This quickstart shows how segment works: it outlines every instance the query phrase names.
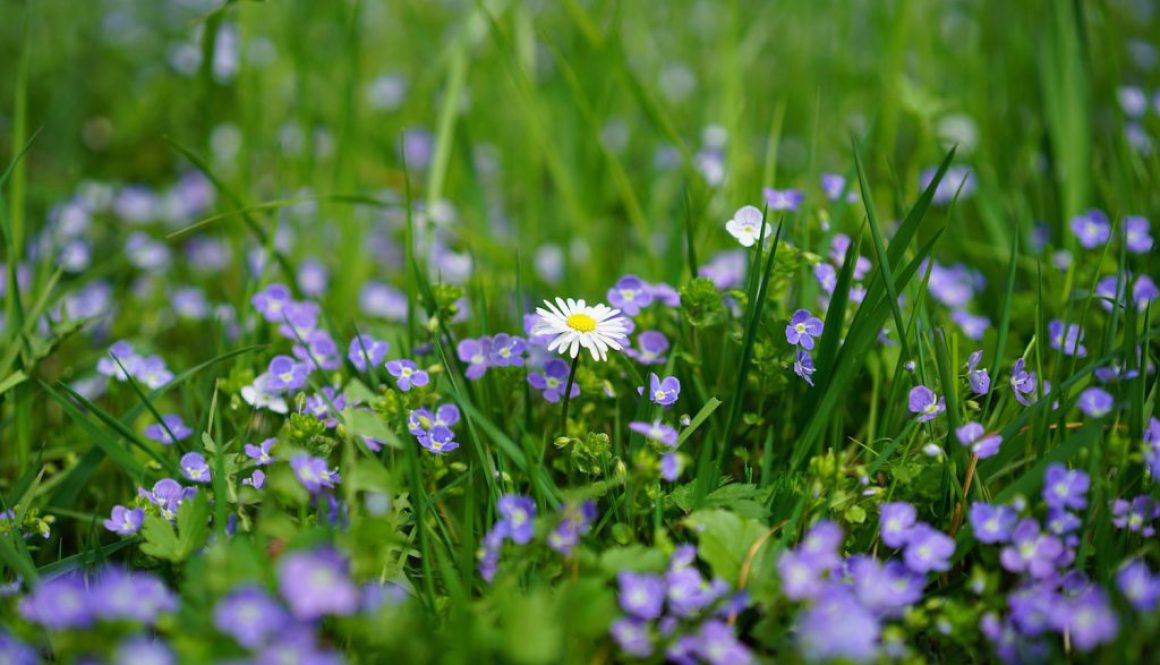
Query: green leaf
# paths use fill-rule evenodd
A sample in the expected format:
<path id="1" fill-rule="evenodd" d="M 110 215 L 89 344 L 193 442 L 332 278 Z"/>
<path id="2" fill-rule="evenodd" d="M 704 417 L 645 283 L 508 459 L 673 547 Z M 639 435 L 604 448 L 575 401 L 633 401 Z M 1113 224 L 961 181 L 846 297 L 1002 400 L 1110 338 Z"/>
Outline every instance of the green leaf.
<path id="1" fill-rule="evenodd" d="M 146 517 L 142 530 L 142 534 L 145 540 L 141 548 L 145 554 L 177 563 L 184 561 L 205 544 L 211 531 L 208 523 L 209 511 L 208 500 L 204 492 L 198 492 L 194 497 L 183 502 L 178 509 L 176 517 L 176 528 L 162 517 L 150 515 Z"/>
<path id="2" fill-rule="evenodd" d="M 344 426 L 350 434 L 374 439 L 394 448 L 400 449 L 404 446 L 396 434 L 387 425 L 382 416 L 372 411 L 352 409 L 348 408 L 342 412 Z"/>
<path id="3" fill-rule="evenodd" d="M 769 529 L 761 522 L 724 509 L 715 508 L 696 511 L 684 521 L 698 535 L 698 555 L 709 564 L 714 575 L 728 581 L 733 587 L 737 585 L 741 567 L 750 548 Z"/>

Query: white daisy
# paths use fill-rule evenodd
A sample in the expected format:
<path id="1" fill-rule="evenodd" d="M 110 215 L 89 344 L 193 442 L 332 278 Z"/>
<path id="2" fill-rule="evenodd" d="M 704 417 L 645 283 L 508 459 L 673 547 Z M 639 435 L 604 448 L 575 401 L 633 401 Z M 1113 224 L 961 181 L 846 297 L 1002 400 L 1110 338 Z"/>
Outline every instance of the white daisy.
<path id="1" fill-rule="evenodd" d="M 531 330 L 531 336 L 554 335 L 547 345 L 548 351 L 555 351 L 576 358 L 581 347 L 588 349 L 595 360 L 606 360 L 608 349 L 620 350 L 627 336 L 626 319 L 620 315 L 620 311 L 601 304 L 588 306 L 583 299 L 579 300 L 555 298 L 555 304 L 545 300 L 546 308 L 537 308 L 537 318 Z"/>
<path id="2" fill-rule="evenodd" d="M 725 229 L 745 247 L 750 247 L 754 245 L 762 233 L 763 217 L 761 210 L 753 206 L 748 205 L 739 209 L 726 224 Z M 769 237 L 769 229 L 766 225 L 765 238 Z"/>

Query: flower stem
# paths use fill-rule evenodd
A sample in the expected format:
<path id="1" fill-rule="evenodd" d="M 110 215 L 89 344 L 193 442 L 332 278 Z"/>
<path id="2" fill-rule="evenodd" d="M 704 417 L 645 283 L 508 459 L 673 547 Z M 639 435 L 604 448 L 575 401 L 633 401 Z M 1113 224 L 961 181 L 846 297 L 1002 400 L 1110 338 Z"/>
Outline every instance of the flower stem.
<path id="1" fill-rule="evenodd" d="M 582 353 L 578 353 L 572 360 L 569 376 L 563 398 L 563 424 L 564 436 L 567 436 L 568 415 L 571 398 L 571 393 L 575 378 L 576 372 Z"/>

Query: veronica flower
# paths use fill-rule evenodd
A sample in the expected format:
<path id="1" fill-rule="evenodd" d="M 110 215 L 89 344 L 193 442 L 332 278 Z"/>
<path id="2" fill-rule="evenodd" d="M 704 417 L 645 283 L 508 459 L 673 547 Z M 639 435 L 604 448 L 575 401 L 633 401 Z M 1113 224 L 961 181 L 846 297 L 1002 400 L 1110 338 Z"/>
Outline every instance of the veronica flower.
<path id="1" fill-rule="evenodd" d="M 1084 333 L 1078 324 L 1065 324 L 1061 321 L 1056 319 L 1048 323 L 1048 331 L 1051 349 L 1059 350 L 1066 356 L 1086 357 L 1087 349 L 1082 344 Z"/>
<path id="2" fill-rule="evenodd" d="M 929 422 L 945 411 L 945 400 L 940 398 L 930 389 L 920 384 L 911 389 L 908 398 L 908 407 L 911 412 L 919 415 L 918 422 Z"/>
<path id="3" fill-rule="evenodd" d="M 191 452 L 184 455 L 180 461 L 180 465 L 186 478 L 191 481 L 201 483 L 206 483 L 210 482 L 210 469 L 201 453 Z"/>
<path id="4" fill-rule="evenodd" d="M 329 429 L 337 426 L 338 421 L 334 414 L 339 413 L 345 408 L 346 404 L 345 396 L 337 392 L 333 386 L 325 386 L 317 393 L 307 396 L 302 405 L 300 412 L 312 415 L 319 420 L 324 422 Z"/>
<path id="5" fill-rule="evenodd" d="M 1117 499 L 1113 502 L 1112 511 L 1112 524 L 1118 528 L 1126 528 L 1130 531 L 1140 533 L 1144 536 L 1149 538 L 1155 534 L 1155 530 L 1151 524 L 1158 514 L 1156 501 L 1147 495 L 1139 495 L 1130 502 L 1122 499 Z"/>
<path id="6" fill-rule="evenodd" d="M 807 557 L 793 550 L 786 549 L 779 557 L 777 564 L 782 593 L 791 600 L 799 600 L 816 597 L 825 588 L 826 582 L 821 578 L 824 571 Z"/>
<path id="7" fill-rule="evenodd" d="M 975 191 L 975 177 L 973 171 L 969 166 L 955 165 L 948 168 L 943 178 L 936 187 L 932 200 L 936 205 L 945 205 L 951 202 L 956 196 L 967 197 Z M 921 171 L 919 179 L 919 184 L 922 189 L 926 189 L 933 180 L 934 176 L 937 172 L 937 168 L 932 167 Z"/>
<path id="8" fill-rule="evenodd" d="M 804 195 L 801 191 L 793 189 L 781 190 L 777 190 L 766 186 L 763 190 L 763 197 L 770 211 L 797 211 L 799 207 L 804 201 Z"/>
<path id="9" fill-rule="evenodd" d="M 982 459 L 988 458 L 998 453 L 1003 438 L 998 434 L 986 434 L 984 427 L 980 424 L 975 422 L 968 422 L 954 430 L 961 445 L 967 446 L 971 449 L 972 453 Z"/>
<path id="10" fill-rule="evenodd" d="M 250 486 L 257 490 L 260 490 L 264 488 L 266 476 L 264 472 L 260 469 L 255 469 L 249 478 L 242 479 L 242 484 Z"/>
<path id="11" fill-rule="evenodd" d="M 89 604 L 96 617 L 107 621 L 128 620 L 152 625 L 157 622 L 161 614 L 173 612 L 177 609 L 178 599 L 160 579 L 149 573 L 125 570 L 111 566 L 101 572 L 89 591 Z"/>
<path id="12" fill-rule="evenodd" d="M 821 319 L 812 315 L 808 310 L 798 309 L 793 315 L 785 330 L 787 342 L 792 345 L 799 345 L 806 350 L 811 350 L 814 346 L 814 338 L 821 336 L 823 329 L 823 323 Z"/>
<path id="13" fill-rule="evenodd" d="M 1153 248 L 1153 240 L 1150 234 L 1149 220 L 1141 216 L 1124 216 L 1123 221 L 1123 229 L 1127 251 L 1139 254 L 1145 254 Z"/>
<path id="14" fill-rule="evenodd" d="M 980 369 L 976 366 L 981 362 L 983 351 L 981 349 L 974 352 L 969 356 L 968 365 L 968 381 L 972 391 L 976 394 L 983 395 L 989 393 L 990 383 L 989 371 L 985 368 Z"/>
<path id="15" fill-rule="evenodd" d="M 386 365 L 388 373 L 396 379 L 396 385 L 401 392 L 408 392 L 413 387 L 419 387 L 426 386 L 429 382 L 429 376 L 427 372 L 419 369 L 415 363 L 408 359 L 389 361 Z"/>
<path id="16" fill-rule="evenodd" d="M 1043 498 L 1049 507 L 1064 509 L 1082 510 L 1087 507 L 1086 494 L 1090 486 L 1090 478 L 1087 473 L 1079 470 L 1070 470 L 1061 464 L 1055 463 L 1047 467 L 1044 478 Z"/>
<path id="17" fill-rule="evenodd" d="M 337 469 L 330 470 L 325 459 L 304 453 L 298 453 L 291 458 L 290 463 L 295 475 L 304 487 L 312 494 L 317 494 L 324 488 L 335 488 L 335 483 L 341 480 Z"/>
<path id="18" fill-rule="evenodd" d="M 277 392 L 285 392 L 299 389 L 306 385 L 307 376 L 309 372 L 307 366 L 298 363 L 291 356 L 279 355 L 272 359 L 265 374 L 268 378 L 265 387 L 268 391 Z"/>
<path id="19" fill-rule="evenodd" d="M 747 647 L 736 638 L 733 626 L 721 620 L 710 620 L 702 624 L 693 643 L 693 649 L 703 660 L 711 665 L 748 665 L 754 661 L 752 655 Z"/>
<path id="20" fill-rule="evenodd" d="M 763 234 L 766 239 L 770 238 L 769 225 L 764 223 L 763 213 L 756 207 L 747 205 L 736 211 L 732 219 L 728 220 L 725 226 L 726 230 L 744 247 L 752 247 Z"/>
<path id="21" fill-rule="evenodd" d="M 1082 392 L 1078 398 L 1077 405 L 1084 414 L 1090 418 L 1100 418 L 1106 415 L 1112 411 L 1114 406 L 1114 399 L 1110 393 L 1103 389 L 1098 387 L 1089 387 Z"/>
<path id="22" fill-rule="evenodd" d="M 570 370 L 567 363 L 557 358 L 551 358 L 545 364 L 542 372 L 531 372 L 528 376 L 528 383 L 542 392 L 544 398 L 548 401 L 554 403 L 558 402 L 565 391 Z M 575 398 L 580 394 L 580 386 L 573 381 L 570 397 Z"/>
<path id="23" fill-rule="evenodd" d="M 534 520 L 536 513 L 536 507 L 534 501 L 529 497 L 512 494 L 507 494 L 500 497 L 497 503 L 497 509 L 506 528 L 504 529 L 505 535 L 518 544 L 526 544 L 531 540 L 534 534 Z"/>
<path id="24" fill-rule="evenodd" d="M 652 655 L 653 647 L 648 623 L 634 618 L 627 617 L 615 620 L 610 627 L 610 634 L 623 652 L 637 658 L 646 658 Z"/>
<path id="25" fill-rule="evenodd" d="M 650 385 L 649 389 L 650 401 L 658 405 L 667 406 L 676 402 L 679 398 L 681 387 L 679 380 L 674 376 L 665 377 L 662 381 L 655 373 L 650 373 L 649 377 Z"/>
<path id="26" fill-rule="evenodd" d="M 306 338 L 317 328 L 320 309 L 317 303 L 292 301 L 283 306 L 281 324 L 278 329 L 279 334 L 285 338 L 294 341 Z"/>
<path id="27" fill-rule="evenodd" d="M 254 307 L 269 323 L 281 323 L 283 319 L 283 309 L 292 302 L 292 295 L 289 288 L 282 284 L 274 283 L 267 286 L 264 290 L 257 293 L 252 297 L 251 302 Z"/>
<path id="28" fill-rule="evenodd" d="M 267 438 L 258 445 L 249 444 L 245 444 L 244 448 L 244 452 L 246 456 L 255 461 L 256 465 L 267 465 L 273 462 L 270 452 L 277 440 L 276 438 Z"/>
<path id="29" fill-rule="evenodd" d="M 468 365 L 465 373 L 466 377 L 471 380 L 477 380 L 483 376 L 489 365 L 489 357 L 492 346 L 492 337 L 484 336 L 478 339 L 464 338 L 457 344 L 457 354 L 460 360 Z"/>
<path id="30" fill-rule="evenodd" d="M 169 445 L 187 438 L 192 434 L 192 430 L 186 426 L 180 416 L 176 414 L 167 414 L 161 417 L 164 425 L 154 423 L 145 428 L 145 436 L 162 444 Z"/>
<path id="31" fill-rule="evenodd" d="M 629 429 L 634 432 L 643 436 L 649 440 L 657 442 L 672 448 L 677 447 L 678 435 L 676 430 L 670 426 L 662 423 L 659 419 L 650 423 L 638 421 L 634 421 L 629 424 Z"/>
<path id="32" fill-rule="evenodd" d="M 674 308 L 679 307 L 681 303 L 680 294 L 674 287 L 662 282 L 648 284 L 648 289 L 654 301 L 659 302 L 667 307 Z"/>
<path id="33" fill-rule="evenodd" d="M 652 330 L 646 330 L 639 334 L 636 341 L 638 349 L 626 348 L 625 354 L 644 365 L 655 365 L 664 364 L 666 360 L 664 355 L 670 347 L 669 341 L 662 333 Z"/>
<path id="34" fill-rule="evenodd" d="M 871 662 L 877 658 L 879 636 L 881 629 L 877 617 L 870 611 L 862 606 L 846 587 L 831 584 L 818 601 L 798 616 L 796 629 L 799 648 L 807 661 L 814 662 L 837 660 L 856 663 Z"/>
<path id="35" fill-rule="evenodd" d="M 838 201 L 846 187 L 846 178 L 840 174 L 822 173 L 820 177 L 821 187 L 827 198 L 832 202 Z M 847 200 L 856 200 L 857 196 L 854 191 L 850 191 L 847 195 Z"/>
<path id="36" fill-rule="evenodd" d="M 22 642 L 5 630 L 0 629 L 0 660 L 11 665 L 37 665 L 42 662 L 36 649 Z"/>
<path id="37" fill-rule="evenodd" d="M 897 549 L 903 548 L 909 539 L 910 533 L 916 522 L 917 512 L 912 504 L 905 502 L 884 503 L 880 509 L 880 536 L 883 543 L 890 547 Z"/>
<path id="38" fill-rule="evenodd" d="M 800 349 L 795 352 L 795 358 L 793 368 L 794 373 L 807 382 L 810 386 L 814 386 L 814 382 L 811 377 L 816 371 L 811 355 L 806 351 Z"/>
<path id="39" fill-rule="evenodd" d="M 134 534 L 138 532 L 142 526 L 145 514 L 143 509 L 138 508 L 134 509 L 129 509 L 121 505 L 117 505 L 112 509 L 110 519 L 104 520 L 104 525 L 107 530 L 125 536 Z"/>
<path id="40" fill-rule="evenodd" d="M 368 366 L 377 366 L 381 365 L 389 348 L 389 344 L 384 341 L 377 340 L 369 335 L 362 334 L 353 338 L 349 345 L 347 357 L 354 366 L 361 372 L 367 371 Z"/>
<path id="41" fill-rule="evenodd" d="M 916 573 L 923 574 L 932 571 L 945 571 L 950 569 L 950 558 L 954 555 L 955 545 L 954 540 L 945 534 L 924 523 L 919 523 L 910 529 L 905 550 L 903 554 L 903 559 L 907 567 Z"/>
<path id="42" fill-rule="evenodd" d="M 240 394 L 244 401 L 256 409 L 267 409 L 277 413 L 284 414 L 288 412 L 289 408 L 284 398 L 268 387 L 271 377 L 267 372 L 257 376 L 252 384 L 241 387 Z"/>
<path id="43" fill-rule="evenodd" d="M 19 602 L 17 609 L 22 618 L 51 630 L 57 630 L 87 627 L 93 623 L 94 613 L 83 578 L 77 573 L 66 573 L 64 575 L 44 580 Z"/>
<path id="44" fill-rule="evenodd" d="M 644 308 L 653 303 L 653 293 L 650 285 L 634 275 L 626 275 L 619 280 L 613 288 L 609 289 L 607 297 L 610 304 L 629 316 L 636 316 Z"/>
<path id="45" fill-rule="evenodd" d="M 828 294 L 832 294 L 836 288 L 837 276 L 837 272 L 833 265 L 826 263 L 818 263 L 814 268 L 813 272 L 816 280 L 823 291 Z"/>
<path id="46" fill-rule="evenodd" d="M 736 287 L 742 283 L 746 272 L 747 254 L 746 250 L 734 250 L 716 253 L 708 263 L 698 268 L 698 276 L 710 279 L 718 290 L 724 290 Z"/>
<path id="47" fill-rule="evenodd" d="M 360 309 L 365 315 L 397 322 L 406 322 L 408 312 L 408 303 L 406 295 L 401 291 L 387 284 L 372 281 L 365 283 L 360 291 L 359 298 Z"/>
<path id="48" fill-rule="evenodd" d="M 674 452 L 667 452 L 662 455 L 660 465 L 660 474 L 661 478 L 669 482 L 676 482 L 679 478 L 683 469 L 683 465 L 681 456 Z"/>
<path id="49" fill-rule="evenodd" d="M 317 369 L 324 370 L 337 370 L 341 365 L 341 358 L 338 345 L 328 333 L 322 330 L 312 330 L 303 339 L 306 345 L 296 344 L 292 349 L 294 356 L 304 364 L 308 373 Z"/>
<path id="50" fill-rule="evenodd" d="M 1041 579 L 1055 574 L 1056 564 L 1064 550 L 1062 542 L 1056 537 L 1041 533 L 1038 524 L 1032 519 L 1026 519 L 1019 522 L 1012 532 L 1010 543 L 1000 551 L 1000 564 L 1009 572 L 1017 573 L 1026 571 L 1033 577 Z"/>
<path id="51" fill-rule="evenodd" d="M 1070 228 L 1081 246 L 1087 249 L 1094 249 L 1103 245 L 1107 242 L 1110 236 L 1111 228 L 1109 221 L 1105 213 L 1097 209 L 1091 209 L 1072 218 L 1069 223 Z"/>
<path id="52" fill-rule="evenodd" d="M 326 615 L 349 615 L 357 611 L 360 599 L 359 589 L 349 577 L 348 565 L 344 558 L 329 548 L 306 552 L 293 552 L 283 556 L 278 565 L 279 590 L 289 606 L 291 614 L 298 620 L 311 621 Z"/>
<path id="53" fill-rule="evenodd" d="M 1102 383 L 1115 383 L 1136 378 L 1140 373 L 1134 369 L 1127 369 L 1121 361 L 1113 360 L 1111 364 L 1107 366 L 1096 368 L 1093 372 L 1094 376 Z"/>
<path id="54" fill-rule="evenodd" d="M 1036 396 L 1037 380 L 1037 374 L 1025 370 L 1025 362 L 1023 358 L 1019 358 L 1014 364 L 1009 382 L 1017 401 L 1026 406 L 1030 406 Z M 1043 394 L 1047 394 L 1049 389 L 1045 382 Z"/>
<path id="55" fill-rule="evenodd" d="M 136 368 L 136 378 L 147 387 L 151 389 L 156 389 L 161 387 L 170 382 L 174 377 L 173 373 L 168 370 L 163 359 L 158 356 L 152 356 L 142 359 Z"/>
<path id="56" fill-rule="evenodd" d="M 665 598 L 666 588 L 664 579 L 657 575 L 624 571 L 618 573 L 619 597 L 619 602 L 621 609 L 636 618 L 648 620 L 655 619 L 660 616 Z"/>
<path id="57" fill-rule="evenodd" d="M 1007 542 L 1010 538 L 1013 530 L 1018 520 L 1018 513 L 1013 508 L 1003 505 L 995 506 L 981 502 L 976 502 L 970 507 L 969 518 L 976 540 L 983 543 L 992 544 Z"/>
<path id="58" fill-rule="evenodd" d="M 213 617 L 214 626 L 220 632 L 234 638 L 238 644 L 248 649 L 260 648 L 290 626 L 291 618 L 285 609 L 265 591 L 255 586 L 247 586 L 236 590 L 220 600 L 214 608 Z"/>
<path id="59" fill-rule="evenodd" d="M 956 310 L 951 313 L 951 319 L 960 326 L 967 338 L 976 341 L 983 339 L 985 332 L 991 325 L 990 319 L 984 316 L 974 315 L 964 310 Z"/>
<path id="60" fill-rule="evenodd" d="M 515 366 L 523 366 L 525 362 L 523 355 L 526 348 L 526 343 L 522 338 L 502 333 L 497 335 L 492 339 L 488 362 L 492 366 L 498 367 Z"/>
<path id="61" fill-rule="evenodd" d="M 147 491 L 143 488 L 138 488 L 138 495 L 157 506 L 160 510 L 162 517 L 172 520 L 181 504 L 187 499 L 195 495 L 197 491 L 195 487 L 184 488 L 175 480 L 168 478 L 163 478 L 155 483 L 151 491 Z"/>
<path id="62" fill-rule="evenodd" d="M 595 503 L 590 500 L 577 503 L 566 503 L 561 512 L 561 520 L 549 534 L 547 538 L 548 545 L 554 550 L 565 555 L 570 554 L 582 535 L 586 534 L 590 530 L 592 521 L 597 517 L 597 511 Z"/>
<path id="63" fill-rule="evenodd" d="M 454 441 L 454 432 L 447 427 L 439 425 L 432 428 L 417 435 L 417 439 L 421 446 L 432 453 L 441 454 L 457 449 L 459 446 L 458 442 Z"/>
<path id="64" fill-rule="evenodd" d="M 889 561 L 884 565 L 870 556 L 859 556 L 850 558 L 847 567 L 853 579 L 855 593 L 862 604 L 868 608 L 888 616 L 900 614 L 906 608 L 921 600 L 924 581 L 923 575 L 912 572 L 902 563 L 896 560 Z"/>
<path id="65" fill-rule="evenodd" d="M 1114 612 L 1102 590 L 1097 587 L 1090 587 L 1076 597 L 1067 599 L 1053 607 L 1051 621 L 1056 630 L 1067 634 L 1075 648 L 1081 652 L 1089 652 L 1097 646 L 1112 641 L 1118 633 L 1118 622 Z"/>
<path id="66" fill-rule="evenodd" d="M 619 311 L 600 304 L 589 307 L 583 299 L 579 300 L 556 298 L 555 304 L 544 300 L 545 307 L 537 308 L 538 319 L 532 330 L 532 335 L 549 334 L 556 335 L 548 344 L 547 349 L 576 358 L 581 348 L 587 349 L 595 360 L 606 361 L 608 349 L 621 350 L 626 338 L 625 318 L 619 315 Z"/>
<path id="67" fill-rule="evenodd" d="M 1134 559 L 1118 571 L 1115 578 L 1117 587 L 1132 606 L 1139 612 L 1153 612 L 1160 601 L 1160 577 L 1153 575 L 1145 562 L 1139 559 Z"/>

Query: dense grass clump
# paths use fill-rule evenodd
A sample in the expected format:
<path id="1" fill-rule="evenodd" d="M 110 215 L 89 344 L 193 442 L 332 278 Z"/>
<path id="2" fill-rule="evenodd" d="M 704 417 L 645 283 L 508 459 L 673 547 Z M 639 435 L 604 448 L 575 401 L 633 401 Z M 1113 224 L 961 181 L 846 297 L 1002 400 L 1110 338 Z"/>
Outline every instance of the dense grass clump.
<path id="1" fill-rule="evenodd" d="M 1160 420 L 1156 419 L 1158 256 L 1150 222 L 1160 214 L 1160 9 L 1154 1 L 911 1 L 323 0 L 0 0 L 0 663 L 451 663 L 1150 662 L 1160 642 Z"/>

